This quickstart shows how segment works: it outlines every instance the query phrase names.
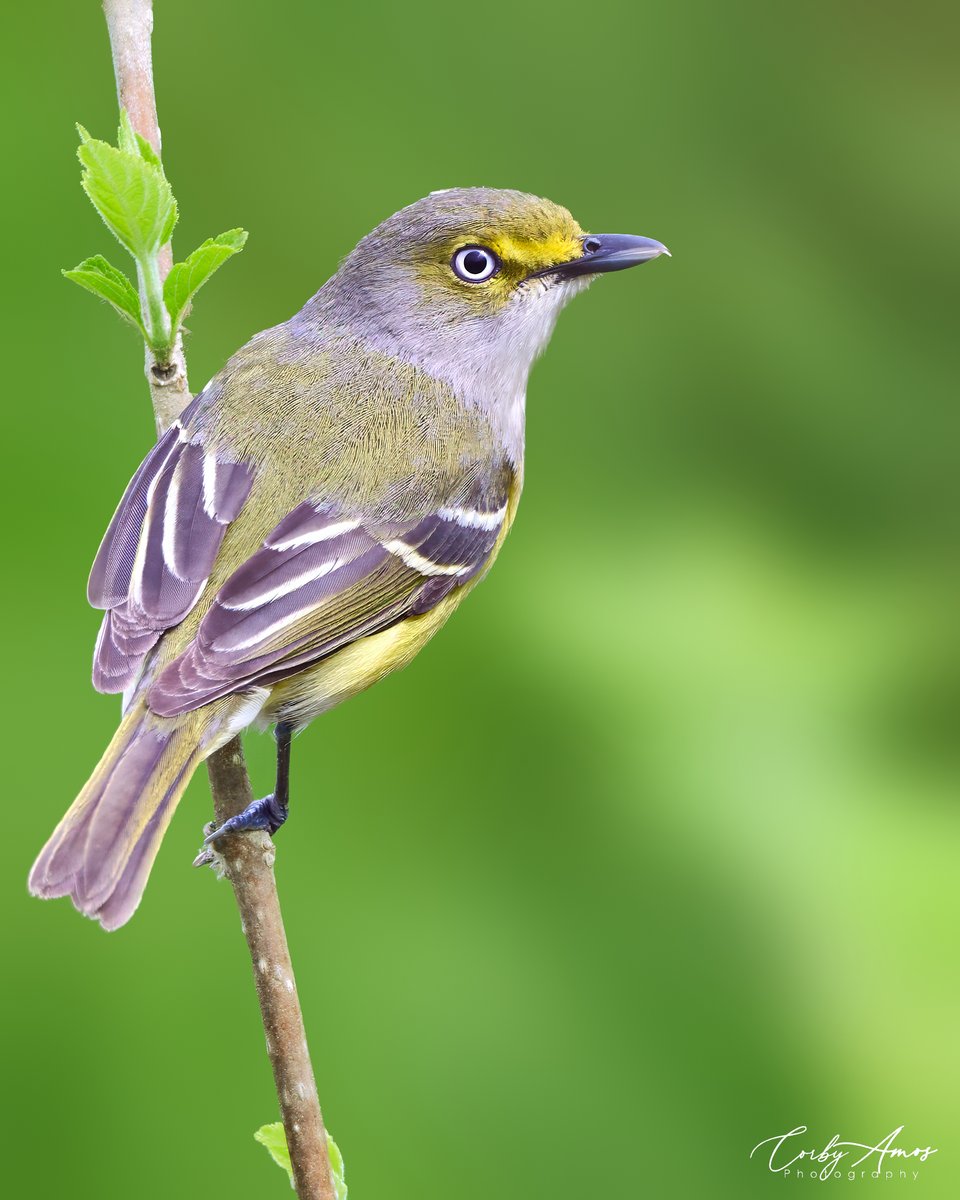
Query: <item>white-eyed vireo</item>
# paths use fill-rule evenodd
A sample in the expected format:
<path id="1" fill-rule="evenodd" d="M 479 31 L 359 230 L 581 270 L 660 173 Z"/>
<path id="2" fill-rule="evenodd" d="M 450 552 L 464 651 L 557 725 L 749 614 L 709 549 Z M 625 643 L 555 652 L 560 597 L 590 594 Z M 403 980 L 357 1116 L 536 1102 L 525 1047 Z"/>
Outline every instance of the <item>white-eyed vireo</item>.
<path id="1" fill-rule="evenodd" d="M 123 721 L 96 770 L 42 851 L 30 875 L 30 889 L 42 898 L 69 895 L 78 909 L 111 930 L 132 916 L 176 804 L 198 763 L 251 723 L 277 726 L 278 770 L 276 791 L 227 824 L 230 830 L 279 827 L 287 814 L 290 737 L 320 713 L 409 662 L 492 564 L 514 517 L 522 483 L 525 391 L 531 365 L 548 341 L 561 307 L 598 274 L 639 264 L 667 252 L 656 240 L 622 235 L 587 236 L 564 208 L 516 191 L 470 188 L 435 193 L 392 216 L 360 242 L 335 274 L 292 320 L 254 336 L 198 395 L 138 468 L 105 535 L 90 576 L 88 600 L 105 613 L 94 656 L 93 681 L 98 691 L 124 693 Z"/>

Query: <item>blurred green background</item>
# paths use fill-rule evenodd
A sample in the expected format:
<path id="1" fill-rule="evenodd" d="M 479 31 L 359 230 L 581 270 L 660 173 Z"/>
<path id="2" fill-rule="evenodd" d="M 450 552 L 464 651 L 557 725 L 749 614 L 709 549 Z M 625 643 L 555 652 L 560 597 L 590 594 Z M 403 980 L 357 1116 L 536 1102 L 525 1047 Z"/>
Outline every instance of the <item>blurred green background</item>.
<path id="1" fill-rule="evenodd" d="M 199 298 L 187 351 L 195 390 L 254 332 L 293 313 L 371 226 L 432 189 L 470 183 L 523 188 L 565 203 L 589 230 L 644 233 L 667 242 L 674 259 L 602 281 L 567 312 L 529 390 L 527 494 L 497 570 L 412 668 L 323 719 L 295 744 L 293 820 L 280 837 L 279 878 L 326 1119 L 343 1150 L 355 1198 L 748 1197 L 812 1184 L 778 1179 L 747 1154 L 759 1140 L 806 1123 L 809 1143 L 878 1139 L 904 1123 L 900 1144 L 940 1147 L 911 1188 L 937 1198 L 960 1195 L 956 927 L 958 741 L 956 292 L 960 174 L 956 152 L 956 16 L 940 5 L 646 3 L 324 6 L 158 2 L 155 57 L 166 166 L 181 205 L 180 252 L 234 224 L 251 230 L 248 248 Z M 27 900 L 26 869 L 111 736 L 119 707 L 88 684 L 97 617 L 84 603 L 85 575 L 116 500 L 153 437 L 139 344 L 115 316 L 58 275 L 92 252 L 122 258 L 80 190 L 73 121 L 112 136 L 117 117 L 106 35 L 97 4 L 12 5 L 4 14 L 5 273 L 6 835 L 3 839 L 4 1194 L 83 1197 L 284 1196 L 287 1185 L 251 1133 L 278 1114 L 232 893 L 189 865 L 210 807 L 204 778 L 193 782 L 135 922 L 109 937 L 69 908 Z M 258 792 L 273 779 L 269 738 L 248 741 Z"/>

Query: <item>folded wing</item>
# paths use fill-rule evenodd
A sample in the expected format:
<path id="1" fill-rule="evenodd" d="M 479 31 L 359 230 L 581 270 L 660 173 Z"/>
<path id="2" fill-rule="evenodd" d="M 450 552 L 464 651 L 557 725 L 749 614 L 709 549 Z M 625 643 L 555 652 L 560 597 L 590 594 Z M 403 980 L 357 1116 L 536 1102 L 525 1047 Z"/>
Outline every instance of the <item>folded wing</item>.
<path id="1" fill-rule="evenodd" d="M 89 578 L 88 597 L 91 605 L 106 610 L 94 654 L 93 685 L 102 692 L 121 692 L 134 683 L 144 658 L 165 631 L 180 622 L 191 609 L 206 584 L 228 524 L 238 515 L 253 482 L 253 469 L 247 464 L 222 460 L 201 445 L 189 441 L 178 423 L 163 435 L 132 479 L 102 542 Z"/>
<path id="2" fill-rule="evenodd" d="M 357 638 L 379 631 L 406 617 L 427 611 L 454 588 L 471 579 L 483 568 L 501 532 L 506 513 L 506 489 L 489 490 L 471 506 L 438 507 L 420 519 L 392 525 L 367 520 L 325 504 L 305 501 L 278 524 L 260 547 L 224 584 L 186 651 L 160 674 L 148 691 L 148 704 L 159 715 L 170 716 L 189 711 L 227 694 L 279 680 L 328 655 Z"/>

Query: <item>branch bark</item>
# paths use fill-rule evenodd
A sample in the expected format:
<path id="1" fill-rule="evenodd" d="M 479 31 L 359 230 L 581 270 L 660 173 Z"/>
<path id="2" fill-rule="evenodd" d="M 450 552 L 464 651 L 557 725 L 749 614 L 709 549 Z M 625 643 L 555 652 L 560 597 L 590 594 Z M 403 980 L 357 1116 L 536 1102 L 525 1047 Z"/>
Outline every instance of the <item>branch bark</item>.
<path id="1" fill-rule="evenodd" d="M 216 855 L 233 887 L 252 963 L 264 1030 L 299 1200 L 337 1200 L 330 1171 L 327 1143 L 279 901 L 274 872 L 275 845 L 266 833 L 226 837 Z M 153 80 L 151 40 L 153 25 L 152 0 L 102 0 L 108 28 L 120 107 L 127 109 L 134 130 L 149 141 L 159 155 L 161 146 Z M 239 736 L 210 757 L 207 764 L 217 825 L 243 810 L 254 798 Z M 158 432 L 169 427 L 191 399 L 181 338 L 178 334 L 171 364 L 158 364 L 147 350 L 146 371 Z M 157 256 L 161 278 L 165 278 L 172 266 L 172 249 L 168 243 Z"/>
<path id="2" fill-rule="evenodd" d="M 274 875 L 275 846 L 268 833 L 248 833 L 224 839 L 226 848 L 221 852 L 226 874 L 234 889 L 251 958 L 265 1035 L 294 1175 L 296 1191 L 301 1200 L 335 1200 L 325 1133 Z M 207 761 L 218 826 L 254 799 L 239 737 Z"/>
<path id="3" fill-rule="evenodd" d="M 153 26 L 152 0 L 102 0 L 109 34 L 119 105 L 127 109 L 134 130 L 150 142 L 157 154 L 161 156 L 161 138 L 156 107 L 152 65 L 151 37 Z M 145 373 L 149 384 L 158 433 L 162 433 L 174 422 L 191 398 L 181 335 L 178 330 L 173 351 L 168 362 L 158 363 L 147 348 L 145 352 Z M 172 246 L 168 243 L 159 251 L 158 262 L 161 280 L 165 278 L 172 266 Z M 141 306 L 146 303 L 141 286 Z"/>

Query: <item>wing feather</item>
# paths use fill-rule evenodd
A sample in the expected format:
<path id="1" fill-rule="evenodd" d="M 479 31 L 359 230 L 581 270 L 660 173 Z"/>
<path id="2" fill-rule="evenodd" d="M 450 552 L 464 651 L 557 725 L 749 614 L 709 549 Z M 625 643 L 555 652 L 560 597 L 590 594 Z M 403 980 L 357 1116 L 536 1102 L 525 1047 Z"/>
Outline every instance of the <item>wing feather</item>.
<path id="1" fill-rule="evenodd" d="M 181 621 L 194 605 L 208 579 L 228 524 L 238 515 L 255 477 L 251 465 L 219 459 L 199 443 L 188 441 L 184 430 L 177 424 L 164 434 L 147 456 L 128 487 L 100 547 L 90 575 L 87 594 L 92 605 L 106 610 L 94 656 L 94 684 L 100 691 L 121 692 L 137 677 L 143 659 L 164 631 Z"/>
<path id="2" fill-rule="evenodd" d="M 108 610 L 126 601 L 137 548 L 146 512 L 158 477 L 177 443 L 179 429 L 172 427 L 160 439 L 141 464 L 127 488 L 104 536 L 90 573 L 87 590 L 88 600 L 92 607 Z"/>
<path id="3" fill-rule="evenodd" d="M 376 523 L 307 500 L 279 523 L 256 552 L 231 575 L 204 616 L 192 644 L 156 678 L 148 693 L 149 706 L 160 715 L 171 716 L 194 709 L 232 692 L 282 679 L 359 638 L 388 627 L 405 617 L 426 611 L 483 568 L 501 533 L 506 511 L 504 494 L 493 508 L 438 508 L 415 521 L 392 525 Z"/>

